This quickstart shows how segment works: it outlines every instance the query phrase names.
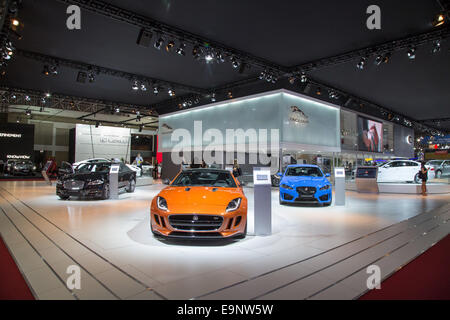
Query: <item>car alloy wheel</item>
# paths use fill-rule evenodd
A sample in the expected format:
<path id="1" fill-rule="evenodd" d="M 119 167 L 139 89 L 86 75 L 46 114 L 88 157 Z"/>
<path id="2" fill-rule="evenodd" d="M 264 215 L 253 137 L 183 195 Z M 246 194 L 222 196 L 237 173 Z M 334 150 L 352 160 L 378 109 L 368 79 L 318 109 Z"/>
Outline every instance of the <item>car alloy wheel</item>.
<path id="1" fill-rule="evenodd" d="M 110 197 L 110 193 L 109 184 L 105 184 L 103 191 L 103 197 L 101 197 L 105 200 L 109 199 Z"/>
<path id="2" fill-rule="evenodd" d="M 135 190 L 136 183 L 134 179 L 133 179 L 129 181 L 129 184 L 127 190 L 128 193 L 133 193 Z"/>

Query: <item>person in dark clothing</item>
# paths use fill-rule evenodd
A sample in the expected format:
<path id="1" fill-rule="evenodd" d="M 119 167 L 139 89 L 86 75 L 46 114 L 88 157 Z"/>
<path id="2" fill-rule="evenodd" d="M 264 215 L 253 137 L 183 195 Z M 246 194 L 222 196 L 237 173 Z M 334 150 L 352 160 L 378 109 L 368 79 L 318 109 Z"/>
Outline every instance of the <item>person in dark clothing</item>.
<path id="1" fill-rule="evenodd" d="M 427 188 L 426 184 L 428 179 L 428 170 L 425 166 L 425 164 L 426 163 L 422 162 L 420 173 L 420 177 L 422 181 L 422 194 L 423 196 L 427 196 Z"/>
<path id="2" fill-rule="evenodd" d="M 236 176 L 236 178 L 242 175 L 242 171 L 238 163 L 237 159 L 235 159 L 234 161 L 233 170 L 233 174 L 235 178 Z"/>

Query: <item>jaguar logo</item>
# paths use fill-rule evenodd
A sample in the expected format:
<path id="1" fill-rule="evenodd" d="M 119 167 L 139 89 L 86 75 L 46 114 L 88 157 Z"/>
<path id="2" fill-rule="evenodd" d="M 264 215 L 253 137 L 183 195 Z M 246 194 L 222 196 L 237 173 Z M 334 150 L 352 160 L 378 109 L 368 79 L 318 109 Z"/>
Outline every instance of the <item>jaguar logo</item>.
<path id="1" fill-rule="evenodd" d="M 305 191 L 309 191 L 309 188 L 305 188 Z"/>
<path id="2" fill-rule="evenodd" d="M 291 109 L 289 117 L 289 121 L 294 124 L 299 125 L 305 125 L 309 124 L 309 118 L 299 107 L 295 106 L 291 106 L 290 109 Z"/>
<path id="3" fill-rule="evenodd" d="M 199 219 L 200 218 L 196 215 L 194 215 L 193 218 L 194 221 L 198 221 Z"/>
<path id="4" fill-rule="evenodd" d="M 175 130 L 167 124 L 165 123 L 164 122 L 161 126 L 161 134 L 169 134 L 173 132 Z"/>

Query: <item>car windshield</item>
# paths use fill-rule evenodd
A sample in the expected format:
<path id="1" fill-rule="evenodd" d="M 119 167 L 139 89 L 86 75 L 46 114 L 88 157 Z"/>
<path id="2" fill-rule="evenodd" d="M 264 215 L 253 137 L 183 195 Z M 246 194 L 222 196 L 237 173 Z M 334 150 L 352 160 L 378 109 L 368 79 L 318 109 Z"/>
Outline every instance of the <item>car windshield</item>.
<path id="1" fill-rule="evenodd" d="M 431 165 L 433 165 L 437 166 L 441 165 L 442 161 L 431 161 L 426 164 Z"/>
<path id="2" fill-rule="evenodd" d="M 82 164 L 76 168 L 76 173 L 88 173 L 95 172 L 97 173 L 106 172 L 106 173 L 110 171 L 110 163 L 88 163 L 86 164 Z"/>
<path id="3" fill-rule="evenodd" d="M 15 164 L 18 165 L 32 165 L 34 164 L 30 161 L 16 161 Z"/>
<path id="4" fill-rule="evenodd" d="M 320 169 L 315 167 L 292 167 L 287 169 L 286 176 L 303 177 L 323 177 L 323 175 Z"/>
<path id="5" fill-rule="evenodd" d="M 213 171 L 187 171 L 179 174 L 178 176 L 172 184 L 172 186 L 187 186 L 185 187 L 194 186 L 216 187 L 231 188 L 235 188 L 236 184 L 233 178 L 230 173 L 225 172 Z"/>

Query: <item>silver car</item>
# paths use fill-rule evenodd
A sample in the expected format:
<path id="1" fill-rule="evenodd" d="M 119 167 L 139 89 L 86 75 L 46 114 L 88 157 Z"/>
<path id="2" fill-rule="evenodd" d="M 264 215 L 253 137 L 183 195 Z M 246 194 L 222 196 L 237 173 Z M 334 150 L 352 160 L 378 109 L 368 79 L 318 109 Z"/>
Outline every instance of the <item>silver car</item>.
<path id="1" fill-rule="evenodd" d="M 435 175 L 437 179 L 441 178 L 443 176 L 450 176 L 450 160 L 434 160 L 427 162 L 428 163 L 426 164 L 435 169 Z"/>

